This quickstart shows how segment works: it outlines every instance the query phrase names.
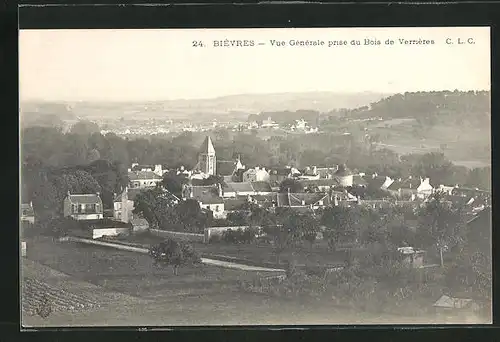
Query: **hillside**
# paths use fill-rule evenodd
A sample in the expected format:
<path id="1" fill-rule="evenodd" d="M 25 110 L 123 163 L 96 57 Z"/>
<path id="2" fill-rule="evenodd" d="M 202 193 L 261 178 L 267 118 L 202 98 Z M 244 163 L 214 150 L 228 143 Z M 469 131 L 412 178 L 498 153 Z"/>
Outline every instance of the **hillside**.
<path id="1" fill-rule="evenodd" d="M 161 118 L 179 120 L 210 121 L 214 119 L 231 121 L 233 120 L 246 121 L 249 114 L 254 114 L 266 111 L 277 111 L 288 110 L 293 111 L 304 109 L 325 112 L 335 108 L 355 108 L 381 99 L 385 95 L 374 93 L 345 94 L 325 92 L 308 92 L 306 93 L 259 94 L 250 94 L 234 95 L 208 99 L 153 101 L 129 103 L 111 103 L 87 102 L 83 101 L 70 103 L 30 102 L 22 103 L 22 112 L 24 117 L 29 118 L 52 114 L 58 115 L 64 120 L 69 115 L 80 118 L 95 119 L 105 119 L 133 118 L 138 119 Z"/>
<path id="2" fill-rule="evenodd" d="M 368 133 L 380 147 L 391 149 L 400 154 L 439 151 L 444 152 L 446 156 L 457 164 L 471 167 L 491 164 L 491 116 L 490 93 L 485 91 L 475 92 L 454 92 L 444 91 L 442 92 L 425 92 L 397 94 L 363 107 L 343 112 L 343 116 L 354 125 L 365 127 Z M 332 115 L 330 124 L 332 126 L 338 116 Z"/>

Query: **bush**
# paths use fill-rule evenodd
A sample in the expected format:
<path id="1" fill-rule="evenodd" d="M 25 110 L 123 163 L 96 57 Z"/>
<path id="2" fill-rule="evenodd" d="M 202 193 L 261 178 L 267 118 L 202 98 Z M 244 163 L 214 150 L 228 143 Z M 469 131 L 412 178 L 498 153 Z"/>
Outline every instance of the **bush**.
<path id="1" fill-rule="evenodd" d="M 211 235 L 208 242 L 211 244 L 219 243 L 223 240 L 222 239 L 221 235 L 215 234 L 216 235 Z"/>
<path id="2" fill-rule="evenodd" d="M 222 236 L 222 240 L 227 243 L 232 244 L 247 244 L 251 243 L 256 240 L 255 239 L 255 231 L 252 229 L 246 229 L 244 230 L 240 228 L 236 230 L 229 229 L 223 232 Z"/>

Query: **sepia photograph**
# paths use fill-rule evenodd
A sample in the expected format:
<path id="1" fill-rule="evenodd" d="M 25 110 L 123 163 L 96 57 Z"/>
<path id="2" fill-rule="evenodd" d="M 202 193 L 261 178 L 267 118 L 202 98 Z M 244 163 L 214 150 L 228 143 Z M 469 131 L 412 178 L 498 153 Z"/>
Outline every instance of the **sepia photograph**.
<path id="1" fill-rule="evenodd" d="M 22 327 L 135 327 L 414 324 L 492 324 L 491 92 L 490 27 L 393 27 L 383 28 L 122 29 L 19 30 L 19 121 L 20 313 Z"/>

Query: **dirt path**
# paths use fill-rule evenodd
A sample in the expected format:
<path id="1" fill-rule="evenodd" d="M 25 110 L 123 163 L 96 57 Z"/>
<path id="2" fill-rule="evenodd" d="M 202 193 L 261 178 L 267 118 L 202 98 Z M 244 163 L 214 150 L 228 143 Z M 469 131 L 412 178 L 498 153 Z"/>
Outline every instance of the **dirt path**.
<path id="1" fill-rule="evenodd" d="M 261 267 L 245 265 L 233 262 L 224 261 L 211 259 L 207 258 L 202 258 L 202 262 L 208 265 L 220 267 L 236 269 L 245 271 L 270 272 L 284 272 L 284 269 L 278 269 Z M 71 237 L 65 237 L 59 241 L 66 242 L 75 242 L 94 245 L 113 248 L 134 252 L 145 254 L 148 254 L 148 249 L 143 248 L 128 246 L 121 244 L 117 244 L 108 242 L 96 241 L 87 239 Z"/>

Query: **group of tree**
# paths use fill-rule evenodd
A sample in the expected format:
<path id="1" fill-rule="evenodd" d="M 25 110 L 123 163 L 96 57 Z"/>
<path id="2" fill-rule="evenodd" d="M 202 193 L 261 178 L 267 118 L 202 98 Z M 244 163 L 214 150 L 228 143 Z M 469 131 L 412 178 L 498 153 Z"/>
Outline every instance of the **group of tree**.
<path id="1" fill-rule="evenodd" d="M 60 217 L 63 212 L 63 201 L 68 193 L 78 194 L 95 193 L 99 192 L 105 208 L 112 208 L 114 194 L 121 193 L 127 184 L 128 179 L 125 167 L 118 162 L 111 162 L 104 160 L 97 160 L 89 164 L 63 167 L 55 167 L 46 165 L 37 158 L 26 158 L 21 169 L 21 195 L 23 202 L 32 202 L 34 210 L 39 222 L 44 222 L 48 219 Z"/>
<path id="2" fill-rule="evenodd" d="M 133 213 L 145 218 L 151 227 L 156 229 L 187 232 L 197 233 L 201 233 L 205 227 L 209 226 L 213 218 L 212 211 L 201 210 L 197 201 L 193 199 L 189 199 L 177 201 L 170 196 L 160 187 L 146 190 L 138 194 L 134 201 L 134 209 Z"/>

